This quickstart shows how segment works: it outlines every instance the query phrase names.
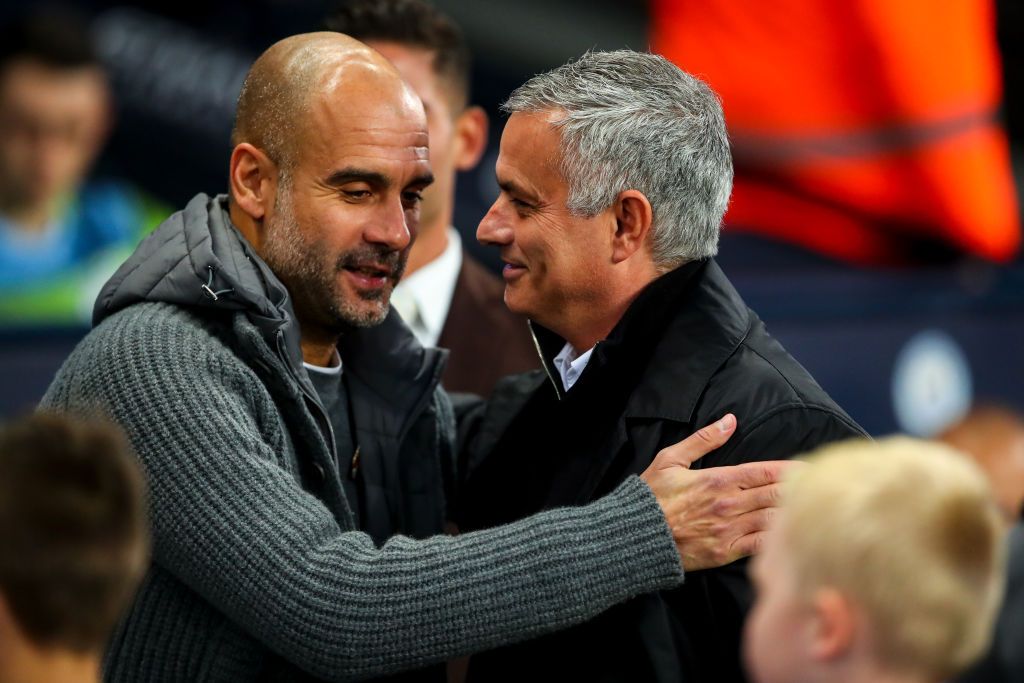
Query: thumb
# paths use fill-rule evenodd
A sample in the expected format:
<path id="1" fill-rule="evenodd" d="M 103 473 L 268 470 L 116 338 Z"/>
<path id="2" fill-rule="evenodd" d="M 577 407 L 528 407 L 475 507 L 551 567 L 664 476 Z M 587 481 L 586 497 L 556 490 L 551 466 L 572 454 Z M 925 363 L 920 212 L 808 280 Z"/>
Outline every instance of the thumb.
<path id="1" fill-rule="evenodd" d="M 737 424 L 735 416 L 730 412 L 717 421 L 700 429 L 682 441 L 660 451 L 656 459 L 656 463 L 659 468 L 674 466 L 690 467 L 696 460 L 726 443 L 735 431 Z"/>

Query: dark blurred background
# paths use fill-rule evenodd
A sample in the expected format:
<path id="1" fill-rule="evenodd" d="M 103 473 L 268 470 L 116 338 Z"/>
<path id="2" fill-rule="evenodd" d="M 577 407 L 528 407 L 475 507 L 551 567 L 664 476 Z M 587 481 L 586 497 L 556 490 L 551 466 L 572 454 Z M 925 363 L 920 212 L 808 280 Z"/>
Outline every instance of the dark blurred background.
<path id="1" fill-rule="evenodd" d="M 750 305 L 788 349 L 853 416 L 875 435 L 900 430 L 931 436 L 979 402 L 1001 403 L 1024 411 L 1024 267 L 1018 255 L 991 256 L 946 240 L 928 241 L 915 232 L 914 253 L 929 257 L 898 259 L 841 258 L 792 241 L 765 239 L 764 231 L 744 235 L 744 226 L 727 225 L 720 261 Z M 111 134 L 91 174 L 137 187 L 158 214 L 177 210 L 196 192 L 224 192 L 234 102 L 249 64 L 267 46 L 286 35 L 318 29 L 331 2 L 308 0 L 251 0 L 244 2 L 79 2 L 74 6 L 88 19 L 101 59 L 110 76 L 117 110 Z M 492 169 L 503 120 L 496 107 L 520 83 L 589 49 L 648 48 L 667 7 L 701 4 L 661 2 L 657 13 L 646 3 L 609 0 L 437 0 L 436 4 L 462 25 L 474 52 L 473 100 L 492 113 L 490 149 L 478 169 L 460 178 L 455 223 L 482 261 L 496 266 L 496 254 L 475 247 L 474 228 L 497 193 Z M 87 306 L 79 306 L 77 317 L 46 319 L 12 315 L 0 323 L 0 416 L 24 410 L 38 400 L 62 360 L 87 329 Z M 1019 196 L 1024 154 L 1024 10 L 1018 1 L 1000 0 L 993 5 L 1003 94 L 995 119 L 1007 131 Z M 746 43 L 736 42 L 728 52 L 731 60 L 759 60 Z M 0 22 L 36 3 L 7 3 L 0 12 Z M 754 1 L 731 3 L 734 12 L 764 12 Z M 1014 205 L 1014 223 L 1019 234 L 1019 209 Z M 728 118 L 731 100 L 723 93 Z"/>

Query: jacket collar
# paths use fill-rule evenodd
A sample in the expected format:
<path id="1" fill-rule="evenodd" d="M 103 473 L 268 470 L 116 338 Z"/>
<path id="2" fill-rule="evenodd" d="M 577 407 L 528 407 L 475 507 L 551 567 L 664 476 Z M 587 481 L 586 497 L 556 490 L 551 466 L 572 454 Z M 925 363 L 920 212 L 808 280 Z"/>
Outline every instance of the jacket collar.
<path id="1" fill-rule="evenodd" d="M 615 373 L 637 378 L 624 410 L 625 418 L 648 418 L 690 422 L 703 389 L 714 373 L 732 354 L 747 335 L 753 316 L 714 259 L 687 263 L 655 280 L 642 291 L 606 339 L 599 343 L 576 387 L 586 392 L 586 379 L 613 365 Z M 566 342 L 560 336 L 536 324 L 532 324 L 542 358 L 552 377 L 552 359 Z M 561 386 L 555 388 L 562 395 Z"/>
<path id="2" fill-rule="evenodd" d="M 93 325 L 122 309 L 139 302 L 162 302 L 187 307 L 244 312 L 268 339 L 283 330 L 289 339 L 288 350 L 291 362 L 301 364 L 301 352 L 298 345 L 298 329 L 287 290 L 230 221 L 227 195 L 210 197 L 200 192 L 183 209 L 172 215 L 151 233 L 103 287 L 94 307 Z"/>
<path id="3" fill-rule="evenodd" d="M 316 395 L 302 366 L 300 332 L 287 289 L 230 221 L 227 195 L 211 197 L 201 193 L 149 235 L 103 287 L 94 307 L 94 325 L 121 309 L 142 301 L 170 303 L 181 306 L 244 313 L 261 333 L 266 343 L 286 362 L 291 373 L 309 395 Z M 344 335 L 338 349 L 347 365 L 346 371 L 358 376 L 369 389 L 387 399 L 393 410 L 402 410 L 407 402 L 416 400 L 437 382 L 445 356 L 440 350 L 422 348 L 392 309 L 383 324 Z"/>

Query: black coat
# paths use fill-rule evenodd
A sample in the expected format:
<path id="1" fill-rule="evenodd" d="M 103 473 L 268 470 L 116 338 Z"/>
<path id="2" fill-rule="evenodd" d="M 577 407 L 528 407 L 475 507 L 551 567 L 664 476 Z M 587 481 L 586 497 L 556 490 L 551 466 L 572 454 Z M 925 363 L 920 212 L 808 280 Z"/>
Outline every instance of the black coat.
<path id="1" fill-rule="evenodd" d="M 967 672 L 956 679 L 959 683 L 1018 683 L 1024 680 L 1024 519 L 1012 529 L 1007 538 L 1007 578 L 1003 603 L 995 627 L 992 644 L 987 655 Z"/>
<path id="2" fill-rule="evenodd" d="M 551 360 L 565 342 L 551 332 L 534 326 L 546 369 L 508 378 L 498 385 L 489 403 L 461 420 L 463 471 L 467 473 L 459 508 L 459 525 L 464 530 L 490 527 L 548 508 L 587 502 L 612 489 L 627 476 L 644 470 L 658 451 L 732 411 L 738 418 L 738 429 L 727 445 L 697 461 L 696 468 L 733 464 L 745 461 L 787 458 L 828 442 L 865 434 L 766 331 L 712 260 L 684 265 L 653 282 L 639 296 L 607 339 L 598 343 L 585 370 L 571 390 L 565 393 Z M 741 627 L 752 598 L 743 561 L 719 569 L 689 573 L 682 589 L 636 597 L 585 625 L 472 658 L 469 680 L 704 681 L 715 683 L 743 680 L 739 658 Z"/>

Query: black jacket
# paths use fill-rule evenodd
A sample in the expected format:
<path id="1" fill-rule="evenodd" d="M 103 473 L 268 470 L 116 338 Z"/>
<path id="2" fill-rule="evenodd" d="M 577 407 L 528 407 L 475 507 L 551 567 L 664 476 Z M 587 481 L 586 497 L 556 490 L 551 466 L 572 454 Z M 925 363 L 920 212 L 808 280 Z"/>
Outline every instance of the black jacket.
<path id="1" fill-rule="evenodd" d="M 968 671 L 956 679 L 960 683 L 1015 683 L 1024 680 L 1024 519 L 1016 524 L 1007 537 L 1007 578 L 1003 603 L 995 625 L 992 644 L 988 653 Z"/>
<path id="2" fill-rule="evenodd" d="M 509 378 L 499 384 L 487 406 L 468 413 L 460 423 L 465 476 L 458 523 L 463 530 L 490 527 L 546 508 L 582 503 L 604 494 L 629 474 L 642 472 L 658 451 L 732 411 L 738 418 L 738 429 L 727 445 L 697 461 L 696 468 L 733 464 L 745 461 L 787 458 L 827 442 L 866 435 L 768 333 L 712 260 L 687 264 L 654 281 L 638 297 L 607 339 L 598 343 L 584 372 L 570 391 L 564 392 L 551 360 L 565 342 L 554 333 L 534 326 L 546 369 Z M 683 588 L 636 598 L 577 628 L 473 657 L 469 680 L 704 681 L 714 683 L 743 680 L 739 657 L 740 629 L 751 599 L 744 561 L 714 570 L 688 573 Z"/>

